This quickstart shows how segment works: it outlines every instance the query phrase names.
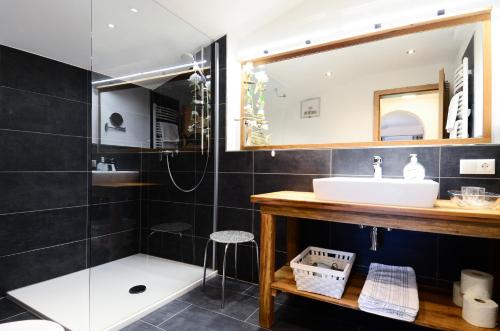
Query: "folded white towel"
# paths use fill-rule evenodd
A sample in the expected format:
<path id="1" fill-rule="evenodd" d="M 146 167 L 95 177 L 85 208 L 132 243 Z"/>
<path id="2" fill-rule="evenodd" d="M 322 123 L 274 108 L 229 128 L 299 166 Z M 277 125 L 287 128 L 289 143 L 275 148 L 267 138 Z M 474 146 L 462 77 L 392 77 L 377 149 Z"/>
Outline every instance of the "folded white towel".
<path id="1" fill-rule="evenodd" d="M 455 122 L 457 119 L 457 115 L 459 104 L 459 99 L 461 96 L 462 92 L 459 92 L 453 96 L 449 104 L 447 120 L 446 127 L 447 132 L 451 132 L 454 128 L 455 124 Z"/>
<path id="2" fill-rule="evenodd" d="M 415 272 L 411 267 L 403 267 L 386 265 L 375 263 L 370 264 L 369 272 L 358 301 L 361 310 L 383 316 L 406 321 L 414 321 L 419 309 L 419 303 Z"/>

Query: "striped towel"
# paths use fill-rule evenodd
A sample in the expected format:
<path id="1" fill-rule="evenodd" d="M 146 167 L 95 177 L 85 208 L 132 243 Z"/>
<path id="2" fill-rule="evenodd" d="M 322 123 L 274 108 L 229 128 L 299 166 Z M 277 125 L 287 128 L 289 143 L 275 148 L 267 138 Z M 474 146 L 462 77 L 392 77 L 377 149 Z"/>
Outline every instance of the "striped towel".
<path id="1" fill-rule="evenodd" d="M 414 321 L 419 309 L 419 303 L 415 272 L 411 267 L 404 267 L 385 265 L 371 262 L 368 275 L 358 300 L 359 308 L 364 311 L 383 316 L 410 322 Z"/>

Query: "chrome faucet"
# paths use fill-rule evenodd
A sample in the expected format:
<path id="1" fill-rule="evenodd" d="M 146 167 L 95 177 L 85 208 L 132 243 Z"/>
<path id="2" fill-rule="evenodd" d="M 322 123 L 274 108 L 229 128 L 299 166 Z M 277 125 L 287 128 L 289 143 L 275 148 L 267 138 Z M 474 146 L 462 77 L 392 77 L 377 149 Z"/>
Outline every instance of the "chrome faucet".
<path id="1" fill-rule="evenodd" d="M 382 157 L 377 155 L 373 157 L 374 178 L 377 179 L 381 179 L 382 177 L 382 166 L 381 168 L 382 161 Z"/>

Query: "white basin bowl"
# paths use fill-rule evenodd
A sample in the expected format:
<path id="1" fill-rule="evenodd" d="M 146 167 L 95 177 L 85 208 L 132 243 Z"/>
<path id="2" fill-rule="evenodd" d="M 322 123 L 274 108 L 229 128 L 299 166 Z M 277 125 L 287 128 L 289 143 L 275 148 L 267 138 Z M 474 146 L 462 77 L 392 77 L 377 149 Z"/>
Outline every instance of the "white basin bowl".
<path id="1" fill-rule="evenodd" d="M 349 177 L 330 177 L 332 178 L 313 179 L 313 187 L 316 198 L 322 200 L 329 200 L 339 202 L 357 203 L 400 206 L 415 207 L 433 207 L 439 191 L 439 183 L 429 179 L 409 181 L 410 180 L 385 178 L 381 179 Z"/>
<path id="2" fill-rule="evenodd" d="M 96 186 L 103 185 L 107 185 L 121 183 L 133 183 L 138 181 L 139 177 L 139 171 L 92 171 L 92 185 Z"/>

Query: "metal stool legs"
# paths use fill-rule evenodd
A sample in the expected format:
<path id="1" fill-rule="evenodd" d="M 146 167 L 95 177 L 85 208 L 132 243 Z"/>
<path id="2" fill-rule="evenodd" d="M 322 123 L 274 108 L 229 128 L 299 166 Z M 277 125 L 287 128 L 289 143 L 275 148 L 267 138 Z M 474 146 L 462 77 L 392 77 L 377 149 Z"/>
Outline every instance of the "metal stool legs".
<path id="1" fill-rule="evenodd" d="M 259 254 L 259 250 L 257 242 L 254 240 L 252 240 L 252 242 L 255 246 L 256 253 L 256 257 L 257 273 L 258 279 L 260 279 L 260 273 L 259 258 L 260 260 Z"/>
<path id="2" fill-rule="evenodd" d="M 202 287 L 203 291 L 205 289 L 206 277 L 206 271 L 207 253 L 209 245 L 209 243 L 213 240 L 209 239 L 207 242 L 205 249 L 204 256 L 203 273 Z"/>
<path id="3" fill-rule="evenodd" d="M 230 243 L 226 243 L 224 251 L 223 263 L 222 278 L 222 283 L 221 309 L 225 308 L 224 307 L 225 301 L 225 290 L 227 253 Z M 202 289 L 205 290 L 206 282 L 206 274 L 207 254 L 209 245 L 212 240 L 213 239 L 209 239 L 206 244 L 205 248 L 204 257 L 203 268 L 203 272 Z M 259 250 L 257 242 L 254 240 L 250 241 L 255 245 L 257 270 L 260 278 L 259 254 Z M 235 275 L 237 278 L 237 248 L 238 244 L 235 242 Z"/>
<path id="4" fill-rule="evenodd" d="M 225 308 L 224 307 L 225 295 L 225 287 L 226 269 L 226 257 L 229 244 L 226 244 L 224 253 L 223 264 L 223 268 L 222 287 L 222 294 L 221 305 L 221 309 Z"/>

